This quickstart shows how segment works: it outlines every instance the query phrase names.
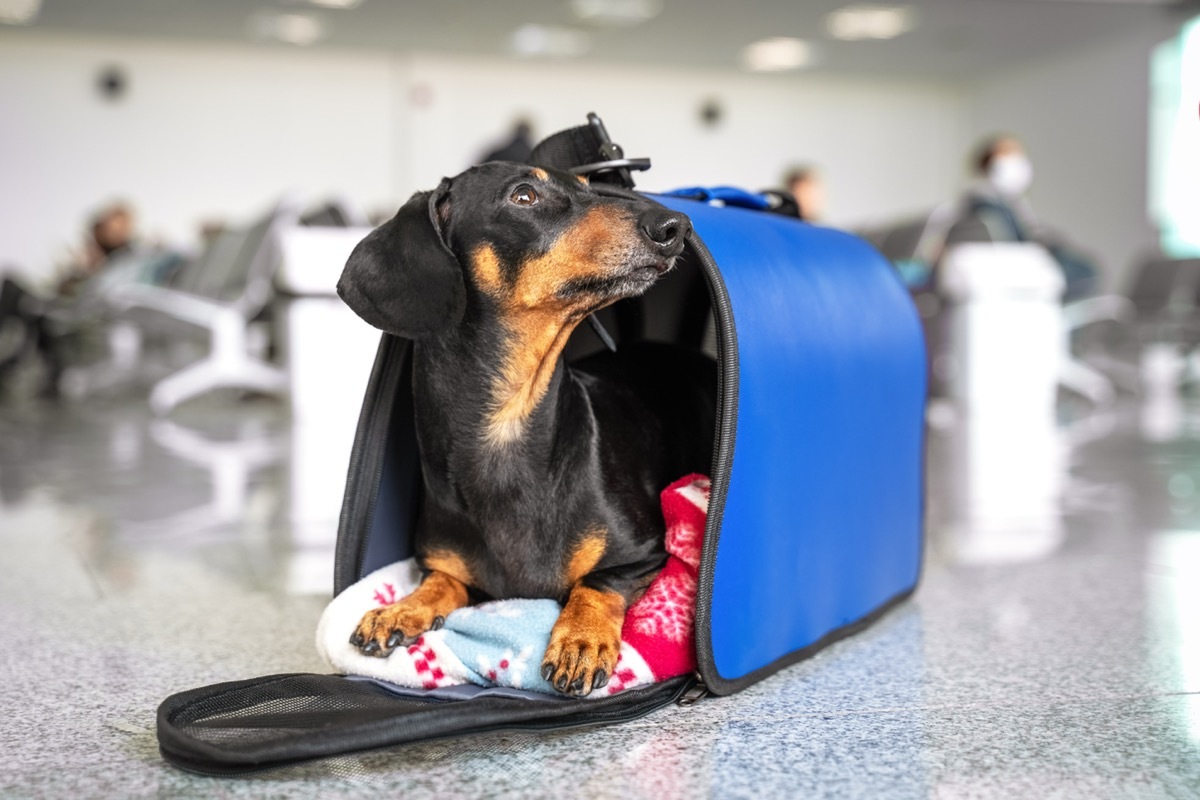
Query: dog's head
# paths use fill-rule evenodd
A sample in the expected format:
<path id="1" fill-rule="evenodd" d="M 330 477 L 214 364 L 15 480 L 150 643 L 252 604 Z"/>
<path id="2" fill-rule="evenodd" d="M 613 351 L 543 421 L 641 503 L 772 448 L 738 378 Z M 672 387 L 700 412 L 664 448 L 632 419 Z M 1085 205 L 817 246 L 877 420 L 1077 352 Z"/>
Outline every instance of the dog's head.
<path id="1" fill-rule="evenodd" d="M 619 299 L 641 294 L 673 266 L 691 226 L 687 217 L 635 194 L 600 193 L 581 179 L 564 172 L 499 161 L 479 166 L 441 183 L 435 191 L 415 194 L 392 219 L 368 235 L 352 252 L 337 286 L 340 297 L 367 322 L 389 333 L 416 340 L 452 329 L 461 322 L 469 301 L 511 317 L 529 313 L 550 314 L 569 324 Z"/>

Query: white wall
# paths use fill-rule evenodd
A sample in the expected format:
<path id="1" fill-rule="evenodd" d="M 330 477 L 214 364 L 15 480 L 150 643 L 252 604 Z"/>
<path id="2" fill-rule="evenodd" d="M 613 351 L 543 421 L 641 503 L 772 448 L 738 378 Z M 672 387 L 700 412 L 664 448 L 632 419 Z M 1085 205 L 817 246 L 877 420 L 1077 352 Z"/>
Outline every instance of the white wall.
<path id="1" fill-rule="evenodd" d="M 956 194 L 964 181 L 964 154 L 975 136 L 996 129 L 1013 130 L 1027 141 L 1038 172 L 1031 198 L 1043 218 L 1098 252 L 1111 280 L 1154 236 L 1145 216 L 1148 54 L 1171 30 L 1165 27 L 1131 32 L 1121 41 L 1023 66 L 966 88 L 949 81 L 943 84 L 840 77 L 819 73 L 784 77 L 662 68 L 629 68 L 387 55 L 7 32 L 0 35 L 0 265 L 16 263 L 35 276 L 47 276 L 66 247 L 78 244 L 86 214 L 111 197 L 127 197 L 140 212 L 143 231 L 176 242 L 191 242 L 202 219 L 246 219 L 289 188 L 311 199 L 338 192 L 369 208 L 395 206 L 412 192 L 466 167 L 520 115 L 531 117 L 539 135 L 583 122 L 586 111 L 597 110 L 629 155 L 649 155 L 656 165 L 638 184 L 647 189 L 722 182 L 756 188 L 776 184 L 785 166 L 809 161 L 823 168 L 828 182 L 830 223 L 845 226 L 882 222 L 918 212 Z M 123 65 L 132 80 L 129 95 L 118 103 L 103 102 L 92 87 L 97 70 L 109 62 Z M 727 117 L 713 130 L 699 125 L 698 108 L 709 98 L 723 103 Z"/>
<path id="2" fill-rule="evenodd" d="M 1036 173 L 1029 197 L 1040 218 L 1095 254 L 1109 288 L 1120 286 L 1134 257 L 1156 243 L 1156 233 L 1147 218 L 1147 166 L 1150 54 L 1156 45 L 1176 33 L 1176 27 L 1166 24 L 1130 31 L 1121 40 L 1027 64 L 972 87 L 969 128 L 973 138 L 998 130 L 1016 133 L 1027 145 Z"/>
<path id="3" fill-rule="evenodd" d="M 199 222 L 211 218 L 245 221 L 290 189 L 312 199 L 339 190 L 367 204 L 391 200 L 395 182 L 396 125 L 388 102 L 394 81 L 393 64 L 385 57 L 86 38 L 61 38 L 24 34 L 0 35 L 0 266 L 14 263 L 36 278 L 48 278 L 56 261 L 80 242 L 87 214 L 114 197 L 126 198 L 137 208 L 143 232 L 175 242 L 194 242 Z M 93 87 L 97 70 L 111 63 L 123 65 L 130 79 L 128 95 L 117 103 L 103 101 Z"/>
<path id="4" fill-rule="evenodd" d="M 504 137 L 514 116 L 527 113 L 541 135 L 584 122 L 586 112 L 596 110 L 630 155 L 652 157 L 655 167 L 639 184 L 650 190 L 692 184 L 728 183 L 755 188 L 778 184 L 781 172 L 793 162 L 814 162 L 823 168 L 830 188 L 829 222 L 846 225 L 885 219 L 931 206 L 955 189 L 959 163 L 945 154 L 959 150 L 965 123 L 965 97 L 953 86 L 816 76 L 779 78 L 665 69 L 606 68 L 347 53 L 10 32 L 0 35 L 0 264 L 15 263 L 34 276 L 48 276 L 56 259 L 80 241 L 85 215 L 113 196 L 129 199 L 140 213 L 142 231 L 175 242 L 193 241 L 199 223 L 208 218 L 246 219 L 289 188 L 311 199 L 338 191 L 367 208 L 392 205 L 469 165 L 487 146 Z M 117 104 L 102 100 L 92 86 L 99 67 L 119 63 L 130 75 L 130 92 Z M 727 119 L 712 131 L 698 124 L 698 108 L 709 97 L 724 103 Z"/>
<path id="5" fill-rule="evenodd" d="M 434 186 L 440 177 L 464 167 L 480 154 L 485 141 L 503 138 L 506 127 L 519 112 L 529 116 L 540 135 L 584 123 L 587 111 L 597 111 L 628 156 L 650 156 L 654 168 L 637 179 L 641 188 L 654 190 L 701 184 L 731 184 L 754 189 L 779 185 L 783 171 L 794 162 L 813 162 L 824 171 L 829 192 L 829 223 L 847 225 L 923 210 L 945 198 L 958 185 L 959 161 L 946 155 L 960 148 L 965 129 L 965 98 L 954 86 L 883 80 L 847 79 L 824 75 L 791 77 L 751 76 L 733 72 L 608 67 L 600 71 L 573 66 L 417 58 L 410 62 L 409 84 L 401 89 L 409 127 L 408 173 L 417 187 Z M 698 110 L 706 99 L 716 99 L 727 111 L 723 122 L 711 130 L 700 125 Z M 429 98 L 426 108 L 413 105 L 412 96 Z"/>

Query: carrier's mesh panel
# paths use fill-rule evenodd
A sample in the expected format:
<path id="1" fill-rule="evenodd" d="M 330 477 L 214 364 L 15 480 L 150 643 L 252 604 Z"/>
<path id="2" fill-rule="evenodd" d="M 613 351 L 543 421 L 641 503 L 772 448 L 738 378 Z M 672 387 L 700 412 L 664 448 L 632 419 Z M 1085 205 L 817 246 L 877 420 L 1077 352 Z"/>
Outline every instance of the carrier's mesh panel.
<path id="1" fill-rule="evenodd" d="M 574 700 L 551 703 L 505 697 L 481 697 L 461 702 L 399 696 L 376 684 L 330 675 L 291 674 L 220 684 L 177 694 L 165 700 L 158 710 L 158 737 L 163 756 L 181 768 L 209 774 L 231 774 L 291 763 L 299 760 L 446 736 L 507 728 L 532 730 L 613 723 L 640 716 L 675 700 L 691 681 L 685 677 L 597 700 Z"/>
<path id="2" fill-rule="evenodd" d="M 376 685 L 364 682 L 340 681 L 336 696 L 328 696 L 329 676 L 291 676 L 277 681 L 240 687 L 227 692 L 215 693 L 181 709 L 170 718 L 178 730 L 185 731 L 198 740 L 217 745 L 267 747 L 278 741 L 292 740 L 305 734 L 388 718 L 427 707 L 426 703 L 415 703 L 411 708 L 397 704 L 395 696 Z"/>

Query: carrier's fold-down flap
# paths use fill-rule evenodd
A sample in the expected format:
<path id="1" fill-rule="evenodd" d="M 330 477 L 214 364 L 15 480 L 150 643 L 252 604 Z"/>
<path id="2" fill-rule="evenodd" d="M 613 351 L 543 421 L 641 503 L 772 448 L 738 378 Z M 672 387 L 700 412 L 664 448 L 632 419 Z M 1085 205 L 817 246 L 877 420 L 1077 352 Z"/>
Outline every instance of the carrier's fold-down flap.
<path id="1" fill-rule="evenodd" d="M 404 695 L 374 682 L 333 675 L 283 674 L 208 686 L 170 696 L 158 708 L 157 729 L 162 757 L 181 769 L 212 775 L 232 775 L 278 767 L 303 760 L 458 735 L 503 730 L 534 731 L 611 724 L 635 719 L 678 700 L 695 682 L 693 677 L 685 676 L 601 699 L 527 699 L 485 694 L 461 701 Z"/>

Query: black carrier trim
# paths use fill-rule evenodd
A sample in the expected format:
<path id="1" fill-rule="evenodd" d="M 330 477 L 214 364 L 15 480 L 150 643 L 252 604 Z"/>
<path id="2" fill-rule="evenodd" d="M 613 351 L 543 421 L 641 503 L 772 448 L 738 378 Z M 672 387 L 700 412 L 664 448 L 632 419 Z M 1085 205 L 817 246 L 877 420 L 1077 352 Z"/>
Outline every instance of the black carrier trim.
<path id="1" fill-rule="evenodd" d="M 351 452 L 338 529 L 334 571 L 334 596 L 358 581 L 370 532 L 386 454 L 386 448 L 402 372 L 410 367 L 412 342 L 383 333 L 377 352 L 375 363 L 367 386 Z"/>
<path id="2" fill-rule="evenodd" d="M 719 675 L 714 662 L 711 637 L 710 615 L 716 560 L 725 503 L 733 466 L 738 414 L 739 366 L 736 329 L 730 300 L 718 267 L 708 249 L 694 231 L 688 235 L 687 244 L 696 257 L 709 289 L 717 338 L 718 362 L 717 421 L 706 528 L 698 574 L 695 621 L 695 642 L 698 671 L 709 690 L 717 694 L 726 694 L 737 689 L 728 689 L 728 682 Z"/>

